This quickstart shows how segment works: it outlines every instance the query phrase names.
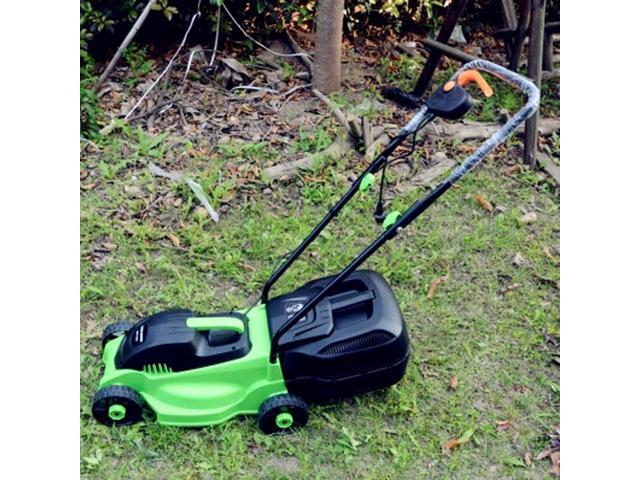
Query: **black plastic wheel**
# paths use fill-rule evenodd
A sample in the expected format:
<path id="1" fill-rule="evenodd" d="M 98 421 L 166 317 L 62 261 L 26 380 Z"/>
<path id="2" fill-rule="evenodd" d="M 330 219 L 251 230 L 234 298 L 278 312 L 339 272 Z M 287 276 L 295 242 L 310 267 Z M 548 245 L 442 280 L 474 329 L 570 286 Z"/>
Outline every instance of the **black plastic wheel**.
<path id="1" fill-rule="evenodd" d="M 299 396 L 287 394 L 282 394 L 270 398 L 263 402 L 259 409 L 257 421 L 260 429 L 267 434 L 284 434 L 306 425 L 309 415 L 307 403 Z"/>
<path id="2" fill-rule="evenodd" d="M 125 321 L 121 321 L 109 325 L 104 329 L 102 337 L 102 347 L 104 348 L 107 342 L 116 338 L 124 334 L 131 329 L 134 325 L 134 323 Z"/>
<path id="3" fill-rule="evenodd" d="M 106 387 L 99 390 L 94 396 L 92 408 L 92 413 L 95 419 L 101 423 L 110 426 L 116 425 L 117 426 L 130 425 L 141 420 L 144 406 L 144 399 L 134 390 L 125 386 L 116 385 Z"/>

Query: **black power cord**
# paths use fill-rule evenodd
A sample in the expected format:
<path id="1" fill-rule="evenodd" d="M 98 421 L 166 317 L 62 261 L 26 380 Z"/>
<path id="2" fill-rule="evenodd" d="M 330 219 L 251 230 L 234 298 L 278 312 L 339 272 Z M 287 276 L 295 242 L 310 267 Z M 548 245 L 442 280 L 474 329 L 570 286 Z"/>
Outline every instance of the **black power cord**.
<path id="1" fill-rule="evenodd" d="M 430 119 L 426 119 L 413 131 L 412 144 L 411 149 L 407 152 L 391 160 L 387 158 L 384 163 L 382 169 L 378 201 L 374 213 L 374 218 L 378 224 L 382 224 L 386 216 L 383 199 L 383 194 L 385 182 L 386 167 L 390 164 L 411 156 L 414 152 L 417 146 L 417 134 L 422 129 L 432 120 Z M 421 140 L 420 144 L 424 143 L 426 136 L 423 136 Z M 410 133 L 404 137 L 411 135 Z"/>

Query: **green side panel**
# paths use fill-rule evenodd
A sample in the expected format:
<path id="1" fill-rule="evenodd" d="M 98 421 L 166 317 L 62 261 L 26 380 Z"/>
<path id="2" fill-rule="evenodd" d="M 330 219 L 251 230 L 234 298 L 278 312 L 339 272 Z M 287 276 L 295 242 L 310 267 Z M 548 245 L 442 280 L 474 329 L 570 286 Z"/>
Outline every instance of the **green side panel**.
<path id="1" fill-rule="evenodd" d="M 99 386 L 102 388 L 111 385 L 126 385 L 136 390 L 154 411 L 160 424 L 180 426 L 202 426 L 222 423 L 237 415 L 256 415 L 262 402 L 271 396 L 287 393 L 282 371 L 278 361 L 274 364 L 269 363 L 270 341 L 265 305 L 259 305 L 244 313 L 249 317 L 248 327 L 252 348 L 244 357 L 209 366 L 181 372 L 158 372 L 154 373 L 124 369 L 116 369 L 114 360 L 123 337 L 116 338 L 106 344 L 103 355 L 105 372 Z"/>
<path id="2" fill-rule="evenodd" d="M 234 331 L 240 334 L 244 333 L 244 324 L 242 320 L 236 317 L 190 317 L 186 322 L 188 327 L 198 330 L 229 330 Z"/>
<path id="3" fill-rule="evenodd" d="M 383 229 L 386 230 L 396 223 L 398 219 L 402 216 L 402 213 L 398 211 L 393 211 L 386 215 L 386 216 L 383 222 Z"/>
<path id="4" fill-rule="evenodd" d="M 359 185 L 359 191 L 362 192 L 367 192 L 373 185 L 375 181 L 375 176 L 371 173 L 367 173 L 362 179 Z"/>

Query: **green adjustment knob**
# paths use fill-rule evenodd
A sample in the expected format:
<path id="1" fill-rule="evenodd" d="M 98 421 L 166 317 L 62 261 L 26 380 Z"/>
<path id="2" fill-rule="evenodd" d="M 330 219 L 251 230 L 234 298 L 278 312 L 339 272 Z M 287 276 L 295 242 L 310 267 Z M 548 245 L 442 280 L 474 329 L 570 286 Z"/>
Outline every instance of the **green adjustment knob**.
<path id="1" fill-rule="evenodd" d="M 387 230 L 396 223 L 398 219 L 402 216 L 402 213 L 398 211 L 393 211 L 386 215 L 386 216 L 383 223 L 383 230 Z"/>
<path id="2" fill-rule="evenodd" d="M 375 176 L 371 173 L 367 173 L 362 179 L 359 185 L 359 191 L 362 192 L 366 192 L 372 187 L 375 182 Z"/>

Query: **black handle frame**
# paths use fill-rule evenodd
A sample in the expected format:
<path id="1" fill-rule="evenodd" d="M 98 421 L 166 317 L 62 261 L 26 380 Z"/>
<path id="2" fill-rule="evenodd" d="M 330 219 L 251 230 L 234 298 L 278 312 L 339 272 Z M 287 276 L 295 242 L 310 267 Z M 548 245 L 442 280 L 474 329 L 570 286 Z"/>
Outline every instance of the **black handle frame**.
<path id="1" fill-rule="evenodd" d="M 270 362 L 275 363 L 280 346 L 279 339 L 310 311 L 341 282 L 387 241 L 393 238 L 431 205 L 457 181 L 485 158 L 488 153 L 505 140 L 514 130 L 537 110 L 540 96 L 538 88 L 528 79 L 503 67 L 484 60 L 477 60 L 466 64 L 454 75 L 453 80 L 464 71 L 472 69 L 483 70 L 519 88 L 527 94 L 527 103 L 506 123 L 487 140 L 441 183 L 424 198 L 413 203 L 398 220 L 378 237 L 320 291 L 274 333 L 271 344 Z M 358 190 L 359 185 L 366 174 L 376 172 L 383 167 L 391 154 L 406 138 L 434 119 L 435 115 L 424 104 L 417 113 L 383 151 L 358 178 L 344 195 L 329 211 L 322 220 L 285 261 L 271 276 L 264 286 L 262 293 L 262 303 L 267 304 L 270 289 L 273 285 L 295 261 L 348 202 Z"/>

